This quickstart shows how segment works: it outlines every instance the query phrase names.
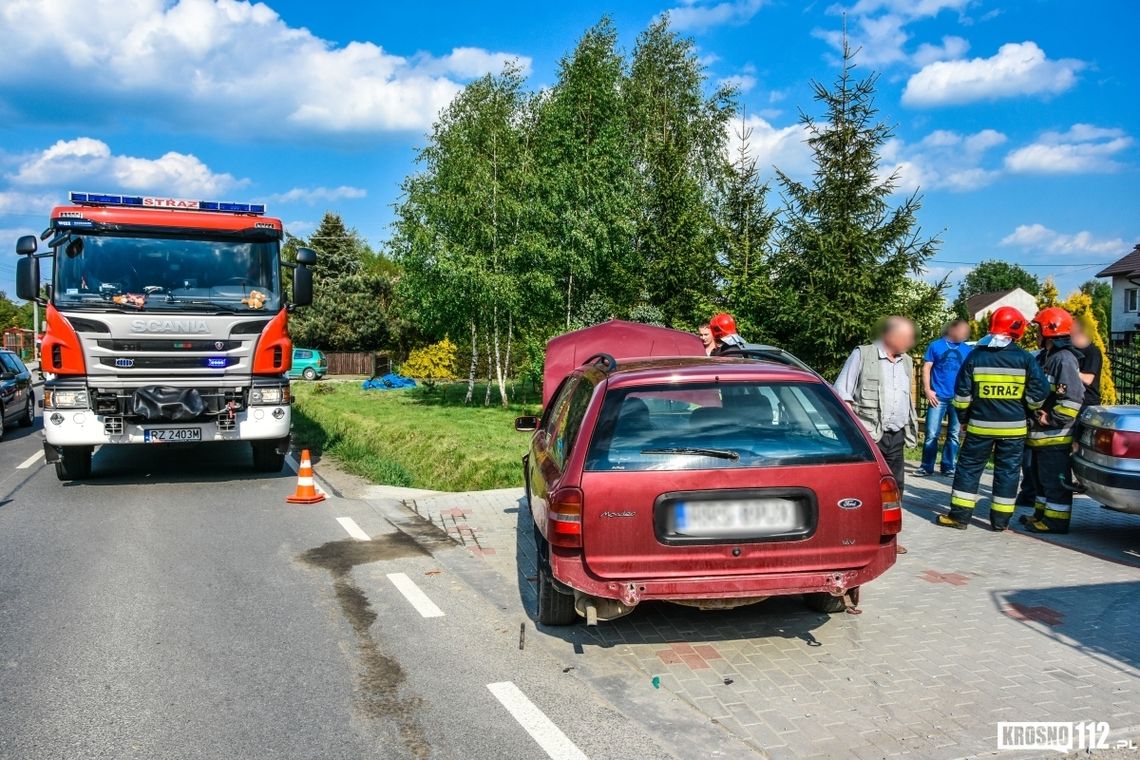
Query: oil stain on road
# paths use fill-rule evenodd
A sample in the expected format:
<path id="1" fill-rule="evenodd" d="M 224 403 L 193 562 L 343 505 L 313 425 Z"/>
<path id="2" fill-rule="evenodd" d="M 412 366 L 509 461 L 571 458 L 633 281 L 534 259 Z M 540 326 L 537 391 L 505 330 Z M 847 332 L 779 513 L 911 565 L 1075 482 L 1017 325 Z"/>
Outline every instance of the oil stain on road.
<path id="1" fill-rule="evenodd" d="M 371 541 L 344 540 L 330 542 L 302 553 L 298 559 L 307 565 L 328 570 L 333 577 L 333 590 L 339 607 L 355 633 L 360 661 L 358 706 L 369 717 L 394 721 L 402 740 L 415 758 L 429 758 L 431 749 L 417 717 L 424 701 L 418 696 L 400 695 L 400 688 L 406 680 L 404 670 L 396 660 L 384 654 L 371 634 L 371 627 L 378 617 L 365 594 L 351 577 L 350 572 L 357 565 L 412 556 L 430 555 L 413 538 L 401 532 L 374 537 Z"/>

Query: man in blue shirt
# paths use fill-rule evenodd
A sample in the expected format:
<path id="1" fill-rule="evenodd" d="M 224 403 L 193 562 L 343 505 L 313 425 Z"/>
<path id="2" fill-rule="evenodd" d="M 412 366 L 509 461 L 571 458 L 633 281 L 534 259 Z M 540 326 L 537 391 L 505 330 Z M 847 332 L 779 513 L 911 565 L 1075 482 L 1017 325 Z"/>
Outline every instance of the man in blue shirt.
<path id="1" fill-rule="evenodd" d="M 944 475 L 953 476 L 958 454 L 960 425 L 957 412 L 951 403 L 954 397 L 955 382 L 960 369 L 971 348 L 966 342 L 970 333 L 969 323 L 963 319 L 956 319 L 947 326 L 942 337 L 932 342 L 924 353 L 923 381 L 928 407 L 926 414 L 925 433 L 921 467 L 914 473 L 919 476 L 933 475 L 938 452 L 940 434 L 943 420 L 947 420 L 947 437 L 942 453 L 941 471 Z"/>

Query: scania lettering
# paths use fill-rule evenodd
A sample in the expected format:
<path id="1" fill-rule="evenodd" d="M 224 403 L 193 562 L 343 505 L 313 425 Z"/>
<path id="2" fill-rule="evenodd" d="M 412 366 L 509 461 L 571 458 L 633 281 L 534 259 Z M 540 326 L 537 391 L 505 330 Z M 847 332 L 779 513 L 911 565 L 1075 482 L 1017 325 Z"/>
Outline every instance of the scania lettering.
<path id="1" fill-rule="evenodd" d="M 45 328 L 41 348 L 41 368 L 44 374 L 44 451 L 62 481 L 89 477 L 94 450 L 105 445 L 156 444 L 201 444 L 226 441 L 249 441 L 256 470 L 280 471 L 290 442 L 291 414 L 288 374 L 293 354 L 287 324 L 290 310 L 311 303 L 313 250 L 299 249 L 295 263 L 281 262 L 282 224 L 261 204 L 93 193 L 70 193 L 70 204 L 54 208 L 43 236 L 22 236 L 17 243 L 17 294 L 45 306 Z M 40 259 L 52 258 L 51 282 L 40 282 Z M 284 294 L 282 269 L 292 268 L 292 296 Z"/>

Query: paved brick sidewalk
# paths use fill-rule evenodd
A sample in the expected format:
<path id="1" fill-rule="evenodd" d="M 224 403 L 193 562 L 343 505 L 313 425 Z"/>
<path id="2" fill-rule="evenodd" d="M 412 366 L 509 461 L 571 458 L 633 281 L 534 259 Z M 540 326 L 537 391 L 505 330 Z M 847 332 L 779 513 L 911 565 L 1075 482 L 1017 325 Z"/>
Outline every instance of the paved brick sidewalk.
<path id="1" fill-rule="evenodd" d="M 668 689 L 695 706 L 712 721 L 776 758 L 881 758 L 909 753 L 926 758 L 955 758 L 993 752 L 998 720 L 1094 720 L 1110 722 L 1116 738 L 1140 730 L 1140 603 L 1140 570 L 1020 535 L 938 529 L 928 521 L 949 485 L 932 480 L 908 486 L 909 510 L 902 538 L 910 550 L 889 573 L 864 589 L 861 615 L 826 616 L 805 611 L 798 599 L 777 599 L 735 611 L 705 612 L 666 604 L 646 604 L 628 617 L 592 628 L 544 629 L 549 643 L 601 670 L 611 668 L 629 689 Z M 407 502 L 416 512 L 448 530 L 486 565 L 486 582 L 518 584 L 518 605 L 534 615 L 534 553 L 526 509 L 520 513 L 520 489 L 465 494 L 441 494 Z M 1122 542 L 1135 545 L 1140 533 L 1140 520 L 1112 523 Z M 1069 542 L 1081 549 L 1078 530 Z"/>

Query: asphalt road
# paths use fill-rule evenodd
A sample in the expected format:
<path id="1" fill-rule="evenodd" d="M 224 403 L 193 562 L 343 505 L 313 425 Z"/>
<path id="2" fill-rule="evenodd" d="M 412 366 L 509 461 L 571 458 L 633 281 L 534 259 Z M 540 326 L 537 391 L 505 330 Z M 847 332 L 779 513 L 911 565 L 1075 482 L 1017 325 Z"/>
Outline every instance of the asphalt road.
<path id="1" fill-rule="evenodd" d="M 0 445 L 0 758 L 564 758 L 673 757 L 677 753 L 566 672 L 560 662 L 539 647 L 520 645 L 520 624 L 534 634 L 532 623 L 487 601 L 446 568 L 460 552 L 443 538 L 411 523 L 401 533 L 375 505 L 336 497 L 306 508 L 284 503 L 295 482 L 292 474 L 254 476 L 245 446 L 114 448 L 96 453 L 94 478 L 81 484 L 61 484 L 40 456 L 39 425 L 33 430 L 10 430 Z"/>

